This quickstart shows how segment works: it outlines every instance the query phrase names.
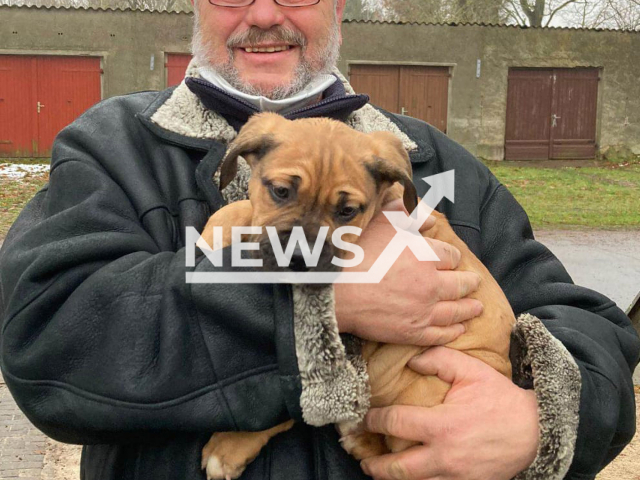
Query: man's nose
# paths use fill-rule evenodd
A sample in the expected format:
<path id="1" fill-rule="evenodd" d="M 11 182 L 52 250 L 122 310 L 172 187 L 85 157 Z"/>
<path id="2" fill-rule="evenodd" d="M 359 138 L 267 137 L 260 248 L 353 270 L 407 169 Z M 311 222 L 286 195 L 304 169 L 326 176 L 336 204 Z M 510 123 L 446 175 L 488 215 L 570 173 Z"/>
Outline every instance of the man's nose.
<path id="1" fill-rule="evenodd" d="M 253 4 L 249 6 L 245 19 L 246 22 L 251 26 L 256 26 L 265 30 L 278 25 L 282 25 L 285 20 L 285 16 L 281 7 L 273 0 L 256 0 Z"/>

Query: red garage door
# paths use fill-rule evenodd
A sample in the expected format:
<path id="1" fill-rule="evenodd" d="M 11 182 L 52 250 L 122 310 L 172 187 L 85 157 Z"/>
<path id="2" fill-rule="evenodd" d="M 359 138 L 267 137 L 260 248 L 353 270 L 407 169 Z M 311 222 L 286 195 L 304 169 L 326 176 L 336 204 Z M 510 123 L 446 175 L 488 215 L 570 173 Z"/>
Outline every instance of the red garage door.
<path id="1" fill-rule="evenodd" d="M 185 76 L 186 69 L 192 58 L 191 54 L 167 54 L 165 66 L 166 68 L 166 86 L 169 87 L 177 85 L 181 83 Z"/>
<path id="2" fill-rule="evenodd" d="M 50 155 L 53 141 L 59 131 L 73 121 L 89 107 L 101 100 L 101 79 L 100 58 L 90 57 L 35 56 L 0 55 L 0 157 L 46 157 Z"/>

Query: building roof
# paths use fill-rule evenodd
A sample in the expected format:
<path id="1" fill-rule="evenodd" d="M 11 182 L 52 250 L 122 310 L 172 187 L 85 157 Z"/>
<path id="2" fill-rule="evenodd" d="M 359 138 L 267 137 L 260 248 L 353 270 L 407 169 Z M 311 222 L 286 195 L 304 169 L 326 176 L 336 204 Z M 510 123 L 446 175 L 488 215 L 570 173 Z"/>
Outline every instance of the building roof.
<path id="1" fill-rule="evenodd" d="M 425 26 L 429 25 L 450 26 L 474 26 L 500 28 L 527 29 L 563 30 L 582 31 L 596 31 L 601 32 L 606 31 L 610 32 L 633 33 L 640 33 L 638 30 L 625 30 L 602 28 L 589 28 L 579 27 L 557 26 L 536 27 L 526 26 L 515 24 L 499 24 L 475 22 L 426 22 L 398 20 L 369 20 L 348 18 L 344 18 L 343 23 L 379 24 L 402 25 L 420 25 Z"/>
<path id="2" fill-rule="evenodd" d="M 190 0 L 0 0 L 0 6 L 12 6 L 19 7 L 69 9 L 102 10 L 122 10 L 120 11 L 132 10 L 158 12 L 183 13 L 191 13 L 193 10 Z"/>

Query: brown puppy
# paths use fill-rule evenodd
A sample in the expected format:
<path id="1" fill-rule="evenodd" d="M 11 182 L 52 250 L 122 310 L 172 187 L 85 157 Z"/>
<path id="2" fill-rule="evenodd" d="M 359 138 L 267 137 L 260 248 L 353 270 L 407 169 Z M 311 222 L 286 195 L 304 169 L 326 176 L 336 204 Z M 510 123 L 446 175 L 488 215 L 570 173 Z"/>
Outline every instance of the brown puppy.
<path id="1" fill-rule="evenodd" d="M 355 131 L 342 123 L 326 119 L 308 119 L 289 121 L 275 114 L 261 114 L 251 118 L 231 145 L 221 168 L 221 189 L 235 177 L 239 155 L 246 159 L 252 171 L 248 200 L 233 203 L 213 214 L 201 236 L 211 246 L 213 227 L 223 226 L 224 246 L 231 245 L 231 226 L 275 226 L 284 246 L 294 226 L 303 226 L 309 245 L 316 244 L 308 233 L 316 234 L 321 226 L 329 226 L 329 232 L 318 266 L 319 270 L 331 269 L 331 257 L 349 256 L 333 247 L 330 242 L 332 231 L 347 224 L 364 229 L 387 201 L 402 197 L 410 213 L 417 203 L 415 188 L 411 182 L 411 163 L 400 141 L 392 133 L 380 132 L 365 134 Z M 446 346 L 469 353 L 510 378 L 509 345 L 510 333 L 515 320 L 511 307 L 499 286 L 484 266 L 455 234 L 444 217 L 435 211 L 437 222 L 425 235 L 455 245 L 463 255 L 458 269 L 477 272 L 482 278 L 479 290 L 470 296 L 480 300 L 484 306 L 483 315 L 465 322 L 466 333 Z M 420 347 L 365 342 L 362 354 L 367 362 L 371 391 L 371 407 L 380 407 L 394 404 L 433 406 L 442 403 L 450 385 L 433 376 L 422 376 L 407 367 L 407 361 L 425 349 Z M 294 422 L 290 421 L 263 432 L 224 432 L 214 434 L 203 450 L 202 463 L 209 479 L 237 478 L 273 435 L 291 428 Z M 339 425 L 343 447 L 358 459 L 404 449 L 414 444 L 400 439 L 362 432 L 357 425 Z M 276 269 L 266 232 L 252 241 L 259 241 L 265 266 Z M 344 241 L 356 243 L 358 237 L 345 235 Z M 298 266 L 293 259 L 289 269 L 300 270 Z"/>

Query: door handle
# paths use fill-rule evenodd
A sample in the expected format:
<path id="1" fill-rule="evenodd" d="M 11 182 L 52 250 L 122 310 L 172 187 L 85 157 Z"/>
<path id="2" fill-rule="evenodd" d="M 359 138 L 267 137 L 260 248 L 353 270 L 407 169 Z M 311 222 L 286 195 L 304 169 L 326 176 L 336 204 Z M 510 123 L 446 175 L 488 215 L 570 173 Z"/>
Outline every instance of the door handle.
<path id="1" fill-rule="evenodd" d="M 408 115 L 408 111 L 406 110 L 404 106 L 401 109 L 401 114 L 404 115 Z"/>
<path id="2" fill-rule="evenodd" d="M 38 101 L 37 104 L 37 113 L 40 113 L 41 112 L 41 108 L 43 108 L 46 106 L 42 104 Z"/>
<path id="3" fill-rule="evenodd" d="M 556 127 L 557 125 L 557 119 L 558 119 L 562 118 L 554 114 L 552 116 L 552 127 Z"/>

